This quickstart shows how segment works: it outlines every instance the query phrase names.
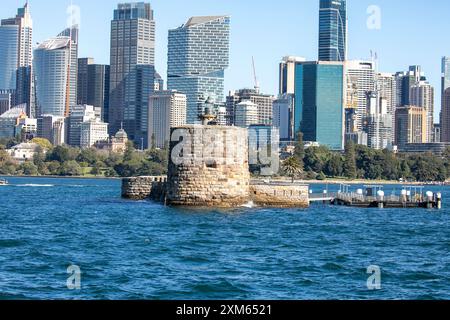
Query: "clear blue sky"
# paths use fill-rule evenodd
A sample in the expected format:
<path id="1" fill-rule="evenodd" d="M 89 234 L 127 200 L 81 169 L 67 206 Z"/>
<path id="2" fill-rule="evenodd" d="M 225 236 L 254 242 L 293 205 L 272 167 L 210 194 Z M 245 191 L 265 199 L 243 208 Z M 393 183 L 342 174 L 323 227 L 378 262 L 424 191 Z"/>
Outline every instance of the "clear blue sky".
<path id="1" fill-rule="evenodd" d="M 261 87 L 264 92 L 276 94 L 278 85 L 278 63 L 284 55 L 294 55 L 303 56 L 311 60 L 317 59 L 318 16 L 319 0 L 149 0 L 154 9 L 157 28 L 156 68 L 166 78 L 167 48 L 167 31 L 185 22 L 188 17 L 198 15 L 230 14 L 232 19 L 231 56 L 231 65 L 226 74 L 226 90 L 253 86 L 251 56 L 255 57 L 257 72 Z M 440 110 L 440 64 L 441 56 L 450 54 L 450 42 L 448 40 L 450 1 L 401 0 L 348 0 L 349 30 L 349 59 L 368 59 L 371 50 L 378 52 L 379 62 L 379 71 L 394 72 L 407 69 L 408 65 L 421 64 L 431 83 L 436 87 L 436 110 Z M 80 57 L 90 56 L 95 58 L 98 63 L 109 63 L 109 40 L 110 22 L 114 9 L 119 1 L 115 0 L 73 0 L 73 4 L 81 7 Z M 34 43 L 55 35 L 65 27 L 67 18 L 66 10 L 71 0 L 29 0 L 34 23 Z M 366 23 L 368 18 L 367 9 L 371 5 L 377 5 L 381 10 L 381 30 L 368 30 Z M 2 2 L 0 18 L 14 16 L 17 7 L 22 6 L 25 0 L 7 0 Z"/>

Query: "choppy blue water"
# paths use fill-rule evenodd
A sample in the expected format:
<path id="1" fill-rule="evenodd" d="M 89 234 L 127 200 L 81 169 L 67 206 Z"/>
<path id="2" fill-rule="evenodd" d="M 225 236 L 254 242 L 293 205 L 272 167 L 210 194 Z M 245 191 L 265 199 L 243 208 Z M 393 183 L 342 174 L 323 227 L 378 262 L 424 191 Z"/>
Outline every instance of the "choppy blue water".
<path id="1" fill-rule="evenodd" d="M 358 209 L 317 205 L 305 210 L 245 209 L 230 212 L 212 211 L 193 211 L 168 208 L 149 202 L 133 202 L 120 199 L 120 180 L 38 179 L 34 178 L 9 178 L 11 185 L 0 188 L 0 299 L 450 299 L 450 188 L 437 187 L 428 189 L 444 191 L 444 207 L 442 211 Z M 370 291 L 367 287 L 367 268 L 370 264 L 381 267 L 382 290 Z M 73 264 L 81 267 L 81 290 L 67 290 L 67 267 Z"/>

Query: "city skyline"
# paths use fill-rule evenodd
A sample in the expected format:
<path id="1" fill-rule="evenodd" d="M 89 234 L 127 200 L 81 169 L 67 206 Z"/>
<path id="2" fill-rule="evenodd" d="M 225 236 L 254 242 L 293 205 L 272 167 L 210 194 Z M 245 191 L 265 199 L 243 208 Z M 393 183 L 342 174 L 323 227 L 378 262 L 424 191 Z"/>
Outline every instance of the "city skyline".
<path id="1" fill-rule="evenodd" d="M 178 27 L 190 16 L 215 14 L 230 14 L 233 22 L 231 37 L 231 55 L 230 68 L 225 72 L 225 91 L 254 85 L 251 61 L 251 56 L 255 57 L 257 73 L 262 92 L 274 94 L 278 91 L 278 79 L 277 72 L 278 64 L 283 56 L 288 55 L 304 56 L 309 60 L 317 60 L 318 42 L 318 15 L 309 13 L 319 10 L 319 1 L 315 0 L 296 1 L 286 0 L 275 5 L 267 1 L 261 2 L 257 8 L 250 3 L 231 1 L 215 3 L 214 7 L 207 5 L 205 0 L 199 0 L 189 5 L 178 0 L 167 2 L 157 0 L 150 2 L 155 11 L 156 29 L 156 69 L 165 79 L 167 59 L 167 38 L 168 30 Z M 437 121 L 440 108 L 440 63 L 442 56 L 450 55 L 450 45 L 438 40 L 439 32 L 438 28 L 445 26 L 444 18 L 440 24 L 435 21 L 450 5 L 442 2 L 437 6 L 427 6 L 417 0 L 408 2 L 408 14 L 420 14 L 422 23 L 412 32 L 401 4 L 380 0 L 377 4 L 381 10 L 381 30 L 369 29 L 366 24 L 373 16 L 373 10 L 369 15 L 371 2 L 363 0 L 347 2 L 347 9 L 349 18 L 348 59 L 368 59 L 371 50 L 378 53 L 379 61 L 379 72 L 394 72 L 407 69 L 409 65 L 420 64 L 430 82 L 436 89 L 434 121 Z M 80 38 L 80 57 L 94 57 L 99 64 L 109 64 L 109 28 L 113 10 L 119 1 L 109 1 L 101 4 L 80 0 L 72 3 L 81 7 Z M 55 3 L 45 0 L 29 2 L 34 22 L 34 43 L 43 41 L 66 26 L 68 1 Z M 4 16 L 12 16 L 24 1 L 10 1 L 4 4 Z M 422 42 L 422 47 L 437 48 L 432 50 L 411 50 L 412 43 L 418 39 Z M 247 9 L 250 6 L 259 19 L 249 19 Z M 278 21 L 273 28 L 264 28 L 268 20 Z M 51 4 L 52 23 L 47 23 Z M 267 50 L 266 38 L 270 39 L 270 50 Z M 403 29 L 405 36 L 399 37 Z M 181 10 L 171 10 L 175 6 Z M 86 32 L 86 30 L 96 30 L 96 32 Z M 61 15 L 53 14 L 61 11 Z M 406 23 L 398 23 L 404 19 Z"/>

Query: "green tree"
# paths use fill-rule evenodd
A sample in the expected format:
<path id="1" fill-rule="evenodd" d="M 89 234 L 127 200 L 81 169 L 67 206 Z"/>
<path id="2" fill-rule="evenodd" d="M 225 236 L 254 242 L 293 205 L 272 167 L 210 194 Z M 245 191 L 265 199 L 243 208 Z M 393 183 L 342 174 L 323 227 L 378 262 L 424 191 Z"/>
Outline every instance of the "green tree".
<path id="1" fill-rule="evenodd" d="M 288 176 L 292 178 L 292 183 L 294 183 L 296 177 L 297 177 L 303 172 L 301 164 L 297 157 L 293 156 L 285 160 L 282 164 L 282 169 L 284 173 Z"/>
<path id="2" fill-rule="evenodd" d="M 59 162 L 57 161 L 46 162 L 47 166 L 47 168 L 50 175 L 58 175 L 60 174 L 60 170 L 61 166 Z"/>
<path id="3" fill-rule="evenodd" d="M 296 138 L 294 155 L 298 160 L 302 170 L 304 169 L 304 164 L 305 150 L 303 138 L 303 133 L 299 131 Z"/>
<path id="4" fill-rule="evenodd" d="M 27 161 L 23 163 L 18 167 L 18 171 L 27 176 L 36 176 L 39 174 L 37 166 L 32 162 Z"/>
<path id="5" fill-rule="evenodd" d="M 331 158 L 328 162 L 325 167 L 325 171 L 329 176 L 334 177 L 341 177 L 343 173 L 343 162 L 341 154 L 337 153 L 334 153 L 331 157 Z"/>
<path id="6" fill-rule="evenodd" d="M 345 154 L 344 171 L 344 175 L 349 179 L 355 179 L 357 176 L 356 155 L 355 146 L 356 145 L 352 142 L 348 142 L 345 147 Z"/>
<path id="7" fill-rule="evenodd" d="M 47 139 L 41 138 L 35 138 L 31 140 L 31 142 L 37 144 L 43 148 L 45 150 L 49 150 L 53 148 L 52 144 Z"/>
<path id="8" fill-rule="evenodd" d="M 123 158 L 124 161 L 129 161 L 133 159 L 133 154 L 134 154 L 136 150 L 132 141 L 128 141 L 127 143 L 125 152 Z"/>
<path id="9" fill-rule="evenodd" d="M 69 149 L 67 146 L 56 146 L 51 152 L 47 154 L 47 160 L 52 161 L 58 161 L 59 163 L 63 163 L 70 160 Z"/>
<path id="10" fill-rule="evenodd" d="M 60 169 L 60 175 L 67 176 L 81 176 L 83 171 L 79 164 L 75 161 L 74 160 L 70 160 L 63 163 Z"/>

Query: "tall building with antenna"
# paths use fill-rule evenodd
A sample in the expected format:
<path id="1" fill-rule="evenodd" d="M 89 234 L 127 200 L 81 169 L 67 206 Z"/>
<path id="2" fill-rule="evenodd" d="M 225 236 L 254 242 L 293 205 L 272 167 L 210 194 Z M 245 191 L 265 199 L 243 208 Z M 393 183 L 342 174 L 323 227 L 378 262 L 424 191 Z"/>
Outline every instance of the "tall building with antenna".
<path id="1" fill-rule="evenodd" d="M 347 48 L 348 26 L 346 4 L 346 0 L 320 0 L 319 27 L 319 61 L 343 61 L 347 60 Z"/>

